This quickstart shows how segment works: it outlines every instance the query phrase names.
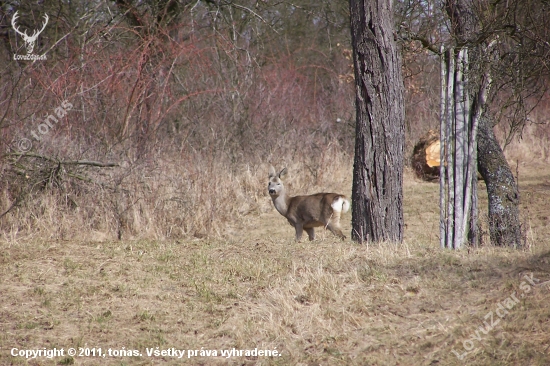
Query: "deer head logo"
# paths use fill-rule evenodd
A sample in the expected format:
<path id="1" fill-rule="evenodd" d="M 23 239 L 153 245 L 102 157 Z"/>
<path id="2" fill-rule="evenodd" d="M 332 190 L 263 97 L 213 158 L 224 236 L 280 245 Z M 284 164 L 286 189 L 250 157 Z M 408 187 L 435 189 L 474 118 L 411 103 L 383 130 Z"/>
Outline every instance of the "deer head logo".
<path id="1" fill-rule="evenodd" d="M 13 17 L 11 22 L 12 26 L 16 32 L 23 38 L 27 52 L 27 54 L 31 54 L 33 51 L 35 43 L 38 37 L 45 28 L 48 22 L 49 18 L 47 14 L 44 15 L 44 24 L 40 30 L 35 30 L 31 36 L 27 35 L 27 31 L 21 32 L 16 24 L 16 21 L 18 17 L 18 11 L 16 11 Z"/>

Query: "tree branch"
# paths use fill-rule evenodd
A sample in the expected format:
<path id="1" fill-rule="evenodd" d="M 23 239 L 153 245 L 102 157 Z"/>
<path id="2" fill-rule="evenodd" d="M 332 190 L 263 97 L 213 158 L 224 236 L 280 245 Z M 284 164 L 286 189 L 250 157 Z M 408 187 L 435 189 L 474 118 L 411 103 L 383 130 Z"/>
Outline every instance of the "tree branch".
<path id="1" fill-rule="evenodd" d="M 32 153 L 11 153 L 6 156 L 13 156 L 26 157 L 37 158 L 61 165 L 85 165 L 99 167 L 118 167 L 119 164 L 110 162 L 106 163 L 96 161 L 86 160 L 63 161 L 50 157 L 38 154 Z"/>
<path id="2" fill-rule="evenodd" d="M 437 46 L 432 43 L 431 41 L 426 38 L 419 35 L 408 30 L 405 26 L 401 26 L 400 28 L 400 32 L 402 35 L 401 39 L 405 41 L 419 41 L 425 49 L 426 49 L 437 55 L 441 55 L 440 51 Z"/>

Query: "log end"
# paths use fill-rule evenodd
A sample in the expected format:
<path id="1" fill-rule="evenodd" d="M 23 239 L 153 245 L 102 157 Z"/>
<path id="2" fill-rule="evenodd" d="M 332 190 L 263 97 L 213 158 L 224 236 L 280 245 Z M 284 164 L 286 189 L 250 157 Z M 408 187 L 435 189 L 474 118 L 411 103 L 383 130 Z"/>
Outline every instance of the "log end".
<path id="1" fill-rule="evenodd" d="M 439 132 L 435 130 L 430 130 L 425 134 L 424 134 L 414 146 L 411 158 L 411 166 L 416 176 L 425 181 L 433 181 L 438 180 L 439 176 L 440 156 L 440 149 Z"/>

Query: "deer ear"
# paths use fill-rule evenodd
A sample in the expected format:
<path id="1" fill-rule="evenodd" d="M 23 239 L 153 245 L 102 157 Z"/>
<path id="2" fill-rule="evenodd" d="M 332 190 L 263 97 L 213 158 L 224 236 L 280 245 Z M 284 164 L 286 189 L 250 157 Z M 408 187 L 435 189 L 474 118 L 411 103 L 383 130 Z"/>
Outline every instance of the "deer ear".
<path id="1" fill-rule="evenodd" d="M 274 167 L 272 166 L 270 166 L 269 171 L 269 178 L 272 178 L 276 176 L 277 175 Z"/>
<path id="2" fill-rule="evenodd" d="M 287 169 L 285 168 L 283 168 L 280 172 L 278 176 L 280 177 L 278 178 L 281 178 L 287 174 Z"/>

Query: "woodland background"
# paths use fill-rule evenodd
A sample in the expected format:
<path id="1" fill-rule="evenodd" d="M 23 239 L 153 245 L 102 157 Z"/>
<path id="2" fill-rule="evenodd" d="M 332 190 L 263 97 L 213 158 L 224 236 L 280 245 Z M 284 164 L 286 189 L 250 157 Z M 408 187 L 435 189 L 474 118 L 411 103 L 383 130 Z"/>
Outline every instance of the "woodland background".
<path id="1" fill-rule="evenodd" d="M 236 220 L 269 210 L 264 184 L 268 165 L 287 166 L 297 179 L 295 187 L 338 187 L 352 165 L 355 115 L 348 3 L 307 1 L 290 2 L 156 1 L 136 2 L 121 0 L 113 2 L 93 1 L 5 2 L 1 2 L 0 139 L 3 153 L 0 163 L 0 225 L 3 241 L 37 237 L 44 239 L 171 238 L 230 234 Z M 406 98 L 406 157 L 419 137 L 439 125 L 439 59 L 422 41 L 445 33 L 437 1 L 397 1 L 396 6 L 396 35 L 402 48 Z M 517 89 L 505 87 L 498 97 L 498 137 L 517 163 L 532 159 L 548 162 L 550 129 L 547 117 L 550 106 L 544 78 L 538 78 L 542 85 L 518 102 L 506 103 Z M 39 27 L 46 12 L 50 21 L 39 38 L 34 53 L 47 53 L 47 61 L 13 61 L 13 53 L 24 53 L 24 44 L 9 24 L 15 10 L 19 11 L 18 26 L 31 30 Z M 37 142 L 32 136 L 40 123 L 66 100 L 74 107 Z M 23 138 L 31 140 L 33 147 L 22 155 L 20 145 Z M 114 163 L 115 167 L 86 166 L 82 161 Z"/>
<path id="2" fill-rule="evenodd" d="M 474 2 L 507 10 L 501 18 L 487 11 L 482 30 L 507 32 L 506 55 L 490 107 L 498 123 L 494 130 L 519 183 L 522 236 L 521 248 L 491 245 L 487 225 L 487 195 L 483 180 L 479 180 L 480 246 L 451 251 L 439 249 L 439 185 L 416 178 L 406 160 L 403 186 L 404 236 L 402 244 L 343 241 L 320 229 L 314 242 L 295 242 L 293 229 L 274 208 L 266 191 L 269 164 L 290 170 L 285 183 L 293 195 L 332 190 L 351 196 L 356 112 L 348 1 L 329 1 L 118 0 L 114 1 L 0 1 L 0 339 L 0 364 L 97 365 L 98 357 L 13 358 L 9 350 L 93 347 L 142 350 L 143 357 L 102 358 L 101 365 L 193 364 L 242 365 L 549 365 L 550 217 L 548 206 L 550 147 L 548 80 L 548 1 L 538 0 Z M 406 159 L 421 136 L 439 126 L 440 78 L 438 47 L 450 33 L 442 1 L 396 0 L 395 36 L 402 50 L 406 109 Z M 282 357 L 191 358 L 146 357 L 146 348 L 193 350 L 277 349 Z M 50 20 L 36 43 L 34 53 L 47 55 L 47 61 L 13 61 L 13 53 L 26 54 L 25 45 L 10 24 L 16 10 L 20 29 L 38 29 L 47 13 Z M 37 127 L 66 100 L 73 107 L 42 135 Z M 520 300 L 501 318 L 495 313 L 512 294 Z M 341 218 L 345 235 L 351 232 L 350 213 Z M 488 325 L 488 314 L 494 317 L 499 326 Z M 515 18 L 513 28 L 499 21 Z"/>

